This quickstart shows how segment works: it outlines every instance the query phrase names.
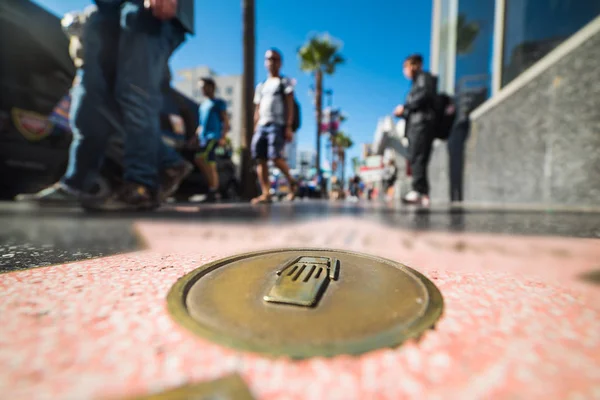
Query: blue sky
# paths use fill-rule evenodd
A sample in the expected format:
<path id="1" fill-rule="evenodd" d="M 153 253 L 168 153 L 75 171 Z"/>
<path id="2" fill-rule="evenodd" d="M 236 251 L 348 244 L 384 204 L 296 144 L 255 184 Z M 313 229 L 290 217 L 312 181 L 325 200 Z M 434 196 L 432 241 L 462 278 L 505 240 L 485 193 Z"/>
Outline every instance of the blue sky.
<path id="1" fill-rule="evenodd" d="M 256 15 L 257 53 L 256 62 L 257 82 L 265 78 L 262 54 L 270 47 L 278 47 L 284 54 L 283 72 L 298 79 L 296 95 L 302 107 L 303 121 L 298 136 L 299 149 L 314 148 L 315 126 L 312 99 L 308 94 L 313 78 L 299 70 L 296 50 L 314 33 L 328 33 L 343 42 L 342 53 L 348 62 L 339 68 L 334 76 L 325 78 L 325 87 L 333 89 L 333 104 L 342 109 L 349 118 L 341 128 L 353 138 L 355 146 L 350 150 L 348 160 L 361 153 L 361 144 L 372 140 L 378 118 L 391 113 L 395 105 L 403 101 L 410 84 L 402 75 L 401 67 L 404 56 L 417 51 L 423 54 L 428 66 L 429 58 L 431 16 L 431 0 L 372 0 L 366 3 L 343 0 L 256 0 Z M 188 40 L 173 56 L 170 66 L 175 70 L 196 65 L 208 65 L 219 74 L 240 74 L 242 70 L 241 11 L 240 0 L 196 0 L 196 35 Z M 84 8 L 92 2 L 88 0 L 35 0 L 56 14 Z"/>

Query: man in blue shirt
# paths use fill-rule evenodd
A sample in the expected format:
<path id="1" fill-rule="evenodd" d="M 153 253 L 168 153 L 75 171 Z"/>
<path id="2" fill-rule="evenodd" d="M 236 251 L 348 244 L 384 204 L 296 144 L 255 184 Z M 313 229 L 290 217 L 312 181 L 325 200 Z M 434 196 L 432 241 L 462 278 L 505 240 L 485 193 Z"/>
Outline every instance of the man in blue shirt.
<path id="1" fill-rule="evenodd" d="M 215 98 L 216 85 L 213 79 L 209 78 L 203 78 L 200 82 L 205 100 L 201 103 L 199 111 L 199 117 L 198 138 L 201 150 L 196 155 L 195 161 L 199 168 L 204 174 L 207 179 L 209 190 L 205 202 L 214 202 L 219 185 L 218 175 L 215 152 L 217 147 L 225 144 L 226 135 L 229 130 L 229 122 L 227 114 L 226 105 L 223 100 Z"/>

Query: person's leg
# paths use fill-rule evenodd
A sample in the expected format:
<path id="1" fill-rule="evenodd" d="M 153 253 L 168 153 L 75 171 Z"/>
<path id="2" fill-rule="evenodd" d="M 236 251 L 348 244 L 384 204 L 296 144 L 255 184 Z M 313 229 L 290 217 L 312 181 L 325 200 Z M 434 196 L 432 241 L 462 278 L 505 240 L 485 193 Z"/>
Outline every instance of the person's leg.
<path id="1" fill-rule="evenodd" d="M 177 167 L 181 165 L 184 161 L 183 157 L 179 154 L 177 150 L 164 142 L 161 137 L 159 145 L 159 170 L 163 171 L 168 169 Z"/>
<path id="2" fill-rule="evenodd" d="M 133 203 L 139 202 L 146 204 L 149 193 L 158 191 L 158 172 L 161 148 L 160 128 L 158 116 L 161 110 L 163 97 L 161 87 L 165 66 L 172 52 L 183 40 L 183 33 L 177 35 L 174 23 L 161 21 L 153 17 L 150 11 L 137 4 L 126 2 L 121 9 L 121 32 L 118 48 L 118 71 L 115 92 L 116 99 L 120 107 L 126 132 L 124 147 L 125 158 L 124 163 L 124 179 L 132 184 L 132 191 L 141 195 L 144 191 L 143 198 L 130 198 Z"/>
<path id="3" fill-rule="evenodd" d="M 457 125 L 455 125 L 449 138 L 447 144 L 448 155 L 449 177 L 449 199 L 451 202 L 456 201 L 457 191 L 457 182 L 458 178 L 457 176 L 458 168 L 457 161 L 458 163 L 457 152 L 457 136 L 458 130 Z"/>
<path id="4" fill-rule="evenodd" d="M 82 37 L 85 64 L 78 72 L 79 83 L 74 86 L 71 91 L 70 121 L 73 137 L 70 147 L 68 165 L 65 174 L 58 183 L 26 199 L 37 201 L 41 204 L 71 204 L 80 200 L 82 194 L 92 188 L 100 168 L 112 129 L 111 120 L 118 119 L 115 105 L 110 96 L 109 91 L 114 81 L 116 61 L 114 54 L 109 51 L 109 47 L 119 39 L 119 18 L 118 9 L 109 9 L 93 13 L 85 25 Z"/>
<path id="5" fill-rule="evenodd" d="M 457 164 L 458 168 L 457 175 L 457 201 L 462 202 L 464 199 L 464 177 L 465 155 L 465 149 L 466 143 L 468 139 L 470 131 L 470 122 L 468 119 L 464 124 L 463 128 L 460 133 L 459 140 L 459 144 L 457 147 L 458 151 L 457 157 L 458 161 Z"/>
<path id="6" fill-rule="evenodd" d="M 432 139 L 430 134 L 423 128 L 412 133 L 410 139 L 412 143 L 411 155 L 412 185 L 414 191 L 422 195 L 429 195 L 429 185 L 427 175 L 427 168 L 431 152 L 432 144 Z"/>
<path id="7" fill-rule="evenodd" d="M 295 181 L 292 176 L 291 176 L 289 167 L 286 160 L 283 158 L 277 158 L 273 160 L 273 161 L 275 165 L 284 175 L 288 181 L 289 184 L 291 185 L 295 184 Z"/>
<path id="8" fill-rule="evenodd" d="M 160 185 L 159 201 L 162 202 L 175 193 L 183 181 L 193 170 L 193 165 L 188 162 L 173 148 L 165 143 L 161 138 L 159 145 L 159 155 Z"/>
<path id="9" fill-rule="evenodd" d="M 276 167 L 283 173 L 287 180 L 289 184 L 290 188 L 290 193 L 285 198 L 290 201 L 295 199 L 298 188 L 295 179 L 291 176 L 287 162 L 284 158 L 278 158 L 273 160 Z"/>
<path id="10" fill-rule="evenodd" d="M 283 151 L 285 146 L 284 127 L 276 125 L 271 125 L 267 133 L 268 143 L 268 158 L 272 160 L 277 168 L 285 175 L 290 187 L 290 193 L 287 197 L 288 200 L 292 200 L 295 198 L 295 194 L 297 190 L 297 185 L 290 173 L 288 164 L 283 155 Z"/>
<path id="11" fill-rule="evenodd" d="M 206 199 L 206 202 L 215 202 L 219 186 L 218 175 L 216 161 L 216 148 L 218 144 L 218 140 L 209 140 L 207 144 L 200 153 L 198 153 L 195 159 L 197 165 L 206 178 L 208 185 L 208 191 Z"/>
<path id="12" fill-rule="evenodd" d="M 208 164 L 205 160 L 205 149 L 201 149 L 201 151 L 197 153 L 196 154 L 194 160 L 198 168 L 208 181 L 209 172 L 208 168 Z M 210 187 L 210 182 L 209 185 Z"/>
<path id="13" fill-rule="evenodd" d="M 268 157 L 268 131 L 267 127 L 259 126 L 253 137 L 251 146 L 252 158 L 257 162 L 257 174 L 261 189 L 261 194 L 252 200 L 253 205 L 254 204 L 270 202 L 271 198 L 270 193 L 268 163 L 267 161 Z"/>
<path id="14" fill-rule="evenodd" d="M 207 175 L 206 175 L 209 186 L 209 190 L 216 192 L 218 190 L 219 184 L 217 171 L 216 158 L 216 149 L 218 145 L 218 140 L 209 140 L 206 151 L 206 157 L 204 160 L 207 166 Z"/>
<path id="15" fill-rule="evenodd" d="M 269 194 L 270 188 L 269 180 L 268 161 L 265 159 L 258 159 L 257 162 L 257 175 L 258 175 L 262 193 L 259 197 L 266 198 L 270 198 L 270 192 Z"/>

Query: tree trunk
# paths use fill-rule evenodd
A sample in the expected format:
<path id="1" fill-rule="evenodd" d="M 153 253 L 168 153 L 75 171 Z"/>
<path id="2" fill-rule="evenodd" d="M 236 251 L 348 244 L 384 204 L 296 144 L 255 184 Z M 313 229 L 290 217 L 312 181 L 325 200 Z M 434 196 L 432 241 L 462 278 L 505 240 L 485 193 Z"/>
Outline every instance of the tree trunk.
<path id="1" fill-rule="evenodd" d="M 322 71 L 319 69 L 315 71 L 315 85 L 316 89 L 315 91 L 316 121 L 317 126 L 316 141 L 316 167 L 321 189 L 321 196 L 324 197 L 325 193 L 325 185 L 323 179 L 321 168 L 321 130 L 322 116 L 323 84 L 323 80 Z"/>
<path id="2" fill-rule="evenodd" d="M 334 141 L 333 137 L 330 133 L 329 138 L 329 139 L 331 146 L 331 152 L 330 156 L 331 162 L 332 167 L 335 161 L 335 152 L 336 154 L 335 147 L 336 147 Z M 332 172 L 333 174 L 333 169 Z"/>
<path id="3" fill-rule="evenodd" d="M 242 197 L 248 200 L 256 196 L 258 191 L 257 183 L 257 179 L 252 162 L 250 148 L 254 131 L 254 106 L 253 102 L 255 79 L 255 0 L 242 0 L 241 4 L 243 14 L 242 18 L 243 30 L 243 69 L 242 92 L 242 122 L 241 126 L 242 148 L 242 168 L 241 172 L 242 188 Z"/>

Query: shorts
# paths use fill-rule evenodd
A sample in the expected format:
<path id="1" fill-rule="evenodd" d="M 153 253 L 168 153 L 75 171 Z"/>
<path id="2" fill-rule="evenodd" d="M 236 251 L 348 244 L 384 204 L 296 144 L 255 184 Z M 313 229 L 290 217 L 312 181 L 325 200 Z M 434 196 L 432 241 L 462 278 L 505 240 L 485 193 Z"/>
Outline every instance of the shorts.
<path id="1" fill-rule="evenodd" d="M 209 139 L 205 145 L 201 147 L 199 152 L 194 156 L 201 159 L 205 162 L 211 164 L 216 163 L 216 149 L 218 145 L 219 140 L 215 139 Z"/>
<path id="2" fill-rule="evenodd" d="M 270 124 L 269 125 L 259 126 L 253 136 L 251 146 L 252 158 L 256 160 L 271 160 L 284 158 L 283 156 L 283 152 L 285 144 L 284 132 L 284 128 L 282 125 Z"/>

